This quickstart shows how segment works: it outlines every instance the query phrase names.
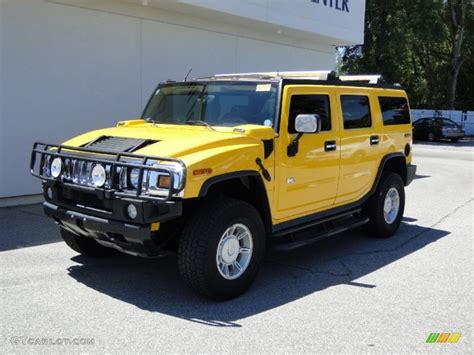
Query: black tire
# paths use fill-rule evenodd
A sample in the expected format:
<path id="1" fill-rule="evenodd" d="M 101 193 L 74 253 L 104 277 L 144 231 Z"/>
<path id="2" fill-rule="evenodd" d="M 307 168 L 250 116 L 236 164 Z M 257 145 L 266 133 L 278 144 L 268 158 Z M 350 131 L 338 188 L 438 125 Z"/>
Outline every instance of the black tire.
<path id="1" fill-rule="evenodd" d="M 451 142 L 456 143 L 459 141 L 459 137 L 454 137 L 456 138 L 451 138 Z"/>
<path id="2" fill-rule="evenodd" d="M 368 225 L 368 229 L 371 235 L 378 238 L 387 238 L 393 235 L 398 229 L 403 217 L 405 202 L 404 184 L 402 178 L 398 174 L 389 172 L 383 174 L 374 195 L 370 198 L 366 207 L 367 213 L 370 219 Z M 385 199 L 387 194 L 391 188 L 395 188 L 397 190 L 399 198 L 399 207 L 398 212 L 394 220 L 390 223 L 387 222 L 384 216 L 384 209 Z"/>
<path id="3" fill-rule="evenodd" d="M 98 258 L 109 256 L 115 254 L 117 250 L 110 248 L 108 248 L 100 244 L 91 237 L 79 236 L 68 231 L 63 228 L 60 228 L 60 232 L 61 236 L 64 241 L 70 248 L 79 253 L 85 256 L 91 257 Z"/>
<path id="4" fill-rule="evenodd" d="M 251 204 L 238 200 L 227 198 L 208 202 L 193 215 L 186 223 L 180 242 L 178 253 L 178 261 L 179 271 L 183 280 L 197 293 L 211 298 L 223 300 L 238 296 L 247 290 L 256 277 L 264 257 L 265 251 L 265 230 L 259 213 Z M 253 251 L 248 265 L 242 275 L 233 280 L 226 279 L 219 272 L 216 260 L 217 249 L 222 236 L 227 229 L 234 224 L 241 224 L 247 227 L 251 233 L 251 238 L 253 242 Z"/>

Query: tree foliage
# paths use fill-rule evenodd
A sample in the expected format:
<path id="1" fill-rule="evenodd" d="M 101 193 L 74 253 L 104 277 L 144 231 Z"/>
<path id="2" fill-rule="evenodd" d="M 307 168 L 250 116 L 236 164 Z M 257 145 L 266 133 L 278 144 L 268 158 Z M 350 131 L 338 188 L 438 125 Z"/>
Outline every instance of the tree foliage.
<path id="1" fill-rule="evenodd" d="M 342 48 L 341 62 L 339 67 L 342 72 L 348 74 L 371 73 L 381 73 L 388 82 L 399 83 L 407 90 L 413 107 L 420 107 L 442 109 L 452 106 L 449 87 L 453 83 L 453 73 L 457 70 L 457 78 L 454 82 L 456 89 L 454 105 L 457 109 L 474 109 L 474 59 L 473 55 L 474 35 L 474 13 L 472 0 L 392 0 L 388 1 L 366 0 L 365 45 L 350 46 Z M 457 32 L 461 23 L 463 32 L 461 44 L 457 52 L 455 46 L 459 44 Z M 461 14 L 461 8 L 464 4 L 465 8 L 464 18 Z M 455 14 L 457 23 L 453 23 L 453 10 Z"/>

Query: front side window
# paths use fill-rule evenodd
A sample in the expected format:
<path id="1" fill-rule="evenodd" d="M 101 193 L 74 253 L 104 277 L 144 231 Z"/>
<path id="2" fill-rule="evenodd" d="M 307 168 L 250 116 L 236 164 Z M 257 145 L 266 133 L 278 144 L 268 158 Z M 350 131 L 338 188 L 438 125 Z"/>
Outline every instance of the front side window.
<path id="1" fill-rule="evenodd" d="M 457 124 L 453 121 L 449 119 L 445 118 L 435 118 L 435 122 L 439 125 L 448 126 L 456 126 Z"/>
<path id="2" fill-rule="evenodd" d="M 143 117 L 148 121 L 167 124 L 190 124 L 201 120 L 210 125 L 221 126 L 233 126 L 245 124 L 252 124 L 273 126 L 275 119 L 275 111 L 278 87 L 276 83 L 268 82 L 192 82 L 188 83 L 164 84 L 157 89 L 155 94 L 150 100 L 144 113 Z"/>
<path id="3" fill-rule="evenodd" d="M 369 97 L 360 95 L 341 95 L 341 102 L 343 117 L 344 125 L 344 129 L 349 129 L 371 127 L 371 117 L 370 110 Z"/>
<path id="4" fill-rule="evenodd" d="M 296 133 L 295 126 L 295 121 L 296 117 L 300 114 L 318 114 L 321 119 L 321 131 L 327 131 L 331 130 L 330 110 L 329 99 L 329 95 L 293 95 L 291 98 L 289 118 L 289 128 L 288 126 L 289 133 Z"/>
<path id="5" fill-rule="evenodd" d="M 408 104 L 406 98 L 398 97 L 379 97 L 379 101 L 381 109 L 383 116 L 383 121 L 384 125 L 410 124 L 410 116 Z"/>
<path id="6" fill-rule="evenodd" d="M 427 121 L 424 119 L 418 119 L 420 120 L 416 120 L 413 124 L 413 126 L 419 127 L 417 126 L 421 126 Z"/>

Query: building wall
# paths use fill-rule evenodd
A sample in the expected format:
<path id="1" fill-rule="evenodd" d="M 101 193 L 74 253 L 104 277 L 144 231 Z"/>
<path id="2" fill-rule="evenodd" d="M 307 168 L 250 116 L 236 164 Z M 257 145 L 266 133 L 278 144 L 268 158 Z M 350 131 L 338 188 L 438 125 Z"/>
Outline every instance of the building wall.
<path id="1" fill-rule="evenodd" d="M 180 2 L 195 6 L 252 19 L 288 28 L 299 30 L 323 37 L 330 43 L 347 44 L 362 43 L 364 31 L 365 0 L 180 0 Z"/>
<path id="2" fill-rule="evenodd" d="M 334 67 L 334 49 L 331 45 L 274 33 L 273 29 L 255 27 L 250 30 L 237 24 L 227 25 L 217 19 L 215 23 L 188 15 L 168 13 L 151 7 L 145 8 L 137 3 L 100 0 L 89 2 L 90 6 L 41 0 L 0 0 L 0 52 L 0 80 L 0 202 L 8 197 L 40 193 L 40 183 L 29 175 L 29 154 L 34 141 L 57 143 L 82 132 L 113 125 L 120 120 L 138 118 L 148 98 L 159 81 L 170 79 L 182 80 L 189 69 L 193 69 L 191 77 L 200 77 L 222 72 L 288 70 L 330 69 Z"/>
<path id="3" fill-rule="evenodd" d="M 4 173 L 3 154 L 4 156 L 3 149 L 4 151 L 3 143 L 1 143 L 5 141 L 5 133 L 3 115 L 3 88 L 4 83 L 3 76 L 3 44 L 2 46 L 3 40 L 3 26 L 1 25 L 3 22 L 3 6 L 0 0 L 0 186 L 4 186 L 3 179 Z M 0 189 L 0 199 L 1 197 L 1 191 Z"/>

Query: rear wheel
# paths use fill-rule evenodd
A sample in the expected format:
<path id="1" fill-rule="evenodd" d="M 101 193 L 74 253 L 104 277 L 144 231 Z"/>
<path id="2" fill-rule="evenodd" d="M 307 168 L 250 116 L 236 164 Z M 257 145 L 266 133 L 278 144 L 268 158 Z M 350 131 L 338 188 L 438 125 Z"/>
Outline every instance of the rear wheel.
<path id="1" fill-rule="evenodd" d="M 227 299 L 235 297 L 245 292 L 254 280 L 257 274 L 264 256 L 265 246 L 265 233 L 262 221 L 258 212 L 253 206 L 245 202 L 233 199 L 221 199 L 206 204 L 189 220 L 184 229 L 179 248 L 178 257 L 179 271 L 184 281 L 195 291 L 206 296 L 217 299 Z"/>
<path id="2" fill-rule="evenodd" d="M 96 241 L 91 237 L 79 236 L 70 232 L 63 228 L 60 228 L 60 233 L 62 238 L 69 247 L 75 251 L 83 255 L 90 257 L 94 257 L 98 258 L 112 255 L 116 253 L 115 249 L 108 248 L 103 246 Z"/>
<path id="3" fill-rule="evenodd" d="M 459 137 L 454 137 L 456 138 L 451 138 L 451 142 L 456 143 L 459 141 Z"/>
<path id="4" fill-rule="evenodd" d="M 367 210 L 370 220 L 368 225 L 370 233 L 376 237 L 385 238 L 392 236 L 398 229 L 403 216 L 405 201 L 404 186 L 403 181 L 398 174 L 389 172 L 383 174 L 380 182 L 375 193 L 370 199 L 367 205 Z"/>

